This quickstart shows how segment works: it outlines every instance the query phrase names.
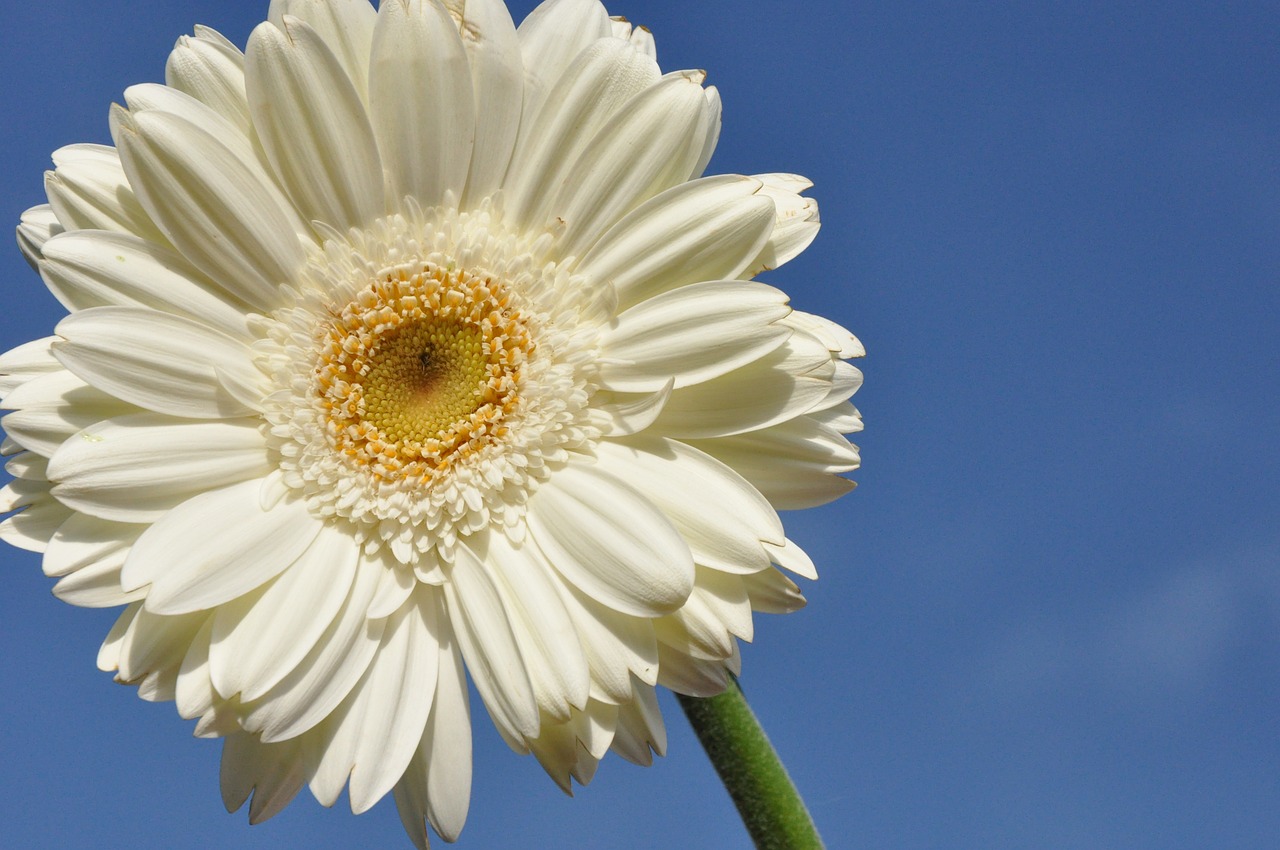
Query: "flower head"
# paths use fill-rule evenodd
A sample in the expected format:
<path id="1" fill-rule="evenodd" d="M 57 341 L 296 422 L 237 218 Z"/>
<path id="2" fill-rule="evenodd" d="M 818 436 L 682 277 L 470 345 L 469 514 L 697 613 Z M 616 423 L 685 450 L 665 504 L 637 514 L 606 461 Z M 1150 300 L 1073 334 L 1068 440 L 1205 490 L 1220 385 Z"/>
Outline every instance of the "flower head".
<path id="1" fill-rule="evenodd" d="M 224 736 L 222 794 L 231 810 L 248 801 L 255 822 L 275 814 L 305 785 L 327 806 L 348 786 L 357 813 L 392 791 L 410 836 L 425 847 L 427 822 L 448 841 L 458 836 L 469 804 L 470 730 L 464 669 L 505 741 L 536 757 L 561 787 L 588 782 L 608 749 L 642 764 L 666 747 L 654 686 L 699 696 L 717 693 L 739 666 L 737 641 L 752 638 L 752 611 L 791 612 L 804 600 L 778 567 L 813 578 L 812 562 L 786 537 L 775 510 L 819 505 L 846 492 L 859 457 L 843 435 L 861 428 L 851 404 L 862 346 L 836 323 L 791 309 L 784 293 L 750 279 L 795 257 L 815 235 L 819 220 L 803 179 L 789 174 L 702 176 L 720 129 L 719 99 L 700 72 L 660 73 L 650 33 L 609 16 L 597 0 L 547 0 L 517 29 L 499 0 L 298 0 L 276 0 L 242 52 L 210 29 L 179 40 L 166 65 L 166 85 L 135 85 L 110 115 L 114 147 L 75 144 L 55 152 L 46 204 L 25 213 L 19 244 L 69 314 L 50 335 L 0 355 L 11 483 L 0 492 L 3 539 L 39 553 L 60 597 L 84 606 L 127 606 L 103 645 L 98 662 L 149 700 L 172 700 L 203 736 Z"/>

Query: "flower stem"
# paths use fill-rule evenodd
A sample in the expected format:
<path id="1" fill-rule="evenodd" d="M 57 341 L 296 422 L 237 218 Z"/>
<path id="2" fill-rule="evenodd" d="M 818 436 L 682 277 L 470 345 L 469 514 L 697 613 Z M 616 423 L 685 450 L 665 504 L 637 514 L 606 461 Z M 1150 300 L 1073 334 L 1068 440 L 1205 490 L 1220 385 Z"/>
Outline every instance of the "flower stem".
<path id="1" fill-rule="evenodd" d="M 680 704 L 738 810 L 748 832 L 759 850 L 821 850 L 824 846 L 810 815 L 794 785 L 746 700 L 736 680 L 732 679 L 724 694 L 708 698 L 696 698 L 677 694 Z"/>

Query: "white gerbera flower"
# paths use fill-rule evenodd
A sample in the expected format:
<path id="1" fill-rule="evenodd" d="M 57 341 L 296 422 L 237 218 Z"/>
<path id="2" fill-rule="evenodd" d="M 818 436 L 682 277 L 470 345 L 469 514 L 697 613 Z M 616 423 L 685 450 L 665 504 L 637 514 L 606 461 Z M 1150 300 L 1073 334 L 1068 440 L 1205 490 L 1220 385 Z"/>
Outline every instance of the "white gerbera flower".
<path id="1" fill-rule="evenodd" d="M 467 816 L 471 767 L 465 667 L 505 741 L 536 757 L 560 786 L 588 782 L 607 749 L 643 764 L 665 748 L 655 685 L 698 696 L 720 692 L 752 632 L 752 611 L 794 611 L 804 599 L 775 565 L 814 578 L 811 561 L 785 537 L 775 509 L 823 504 L 847 491 L 859 457 L 842 435 L 857 430 L 858 342 L 837 324 L 789 308 L 785 294 L 749 279 L 798 255 L 819 228 L 807 181 L 788 174 L 700 177 L 719 135 L 720 102 L 699 71 L 660 73 L 650 33 L 609 16 L 597 0 L 547 0 L 517 29 L 499 0 L 386 0 L 377 12 L 363 0 L 276 0 L 242 52 L 210 29 L 180 39 L 167 64 L 167 85 L 133 86 L 110 115 L 115 147 L 76 144 L 55 152 L 46 204 L 23 215 L 19 243 L 70 315 L 48 336 L 0 356 L 11 483 L 1 491 L 4 540 L 39 553 L 61 599 L 83 606 L 127 606 L 101 649 L 99 664 L 151 700 L 173 700 L 202 736 L 224 736 L 223 798 L 258 822 L 281 810 L 304 784 L 327 806 L 349 785 L 352 810 L 362 812 L 391 790 L 413 841 L 426 847 L 426 822 L 451 841 Z"/>

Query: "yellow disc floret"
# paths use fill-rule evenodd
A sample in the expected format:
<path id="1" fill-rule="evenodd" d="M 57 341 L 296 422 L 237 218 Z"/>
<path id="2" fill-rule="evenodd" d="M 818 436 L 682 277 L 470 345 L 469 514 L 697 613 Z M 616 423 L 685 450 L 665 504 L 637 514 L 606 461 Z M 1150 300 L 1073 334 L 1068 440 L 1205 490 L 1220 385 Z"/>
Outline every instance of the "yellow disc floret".
<path id="1" fill-rule="evenodd" d="M 504 420 L 519 402 L 522 367 L 534 350 L 528 330 L 499 282 L 458 269 L 425 262 L 388 269 L 338 311 L 323 329 L 315 384 L 327 414 L 329 435 L 335 449 L 382 480 L 408 480 L 426 484 L 457 461 L 504 435 Z"/>

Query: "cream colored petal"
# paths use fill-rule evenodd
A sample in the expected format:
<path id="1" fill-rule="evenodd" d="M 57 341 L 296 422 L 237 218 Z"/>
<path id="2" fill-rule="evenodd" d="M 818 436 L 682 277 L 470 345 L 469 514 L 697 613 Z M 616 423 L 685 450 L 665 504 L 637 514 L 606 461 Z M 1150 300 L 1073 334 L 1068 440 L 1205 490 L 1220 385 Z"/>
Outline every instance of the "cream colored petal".
<path id="1" fill-rule="evenodd" d="M 275 174 L 304 218 L 321 221 L 341 231 L 367 226 L 387 211 L 383 189 L 383 168 L 366 109 L 354 84 L 316 31 L 299 19 L 286 15 L 280 28 L 268 22 L 258 26 L 250 37 L 245 60 L 247 92 L 254 128 Z"/>
<path id="2" fill-rule="evenodd" d="M 405 196 L 413 197 L 423 208 L 443 204 L 447 192 L 459 199 L 466 182 L 476 127 L 476 109 L 467 54 L 452 18 L 439 0 L 389 0 L 381 5 L 374 34 L 370 74 L 370 112 L 382 157 L 390 178 L 392 201 L 398 205 Z"/>

